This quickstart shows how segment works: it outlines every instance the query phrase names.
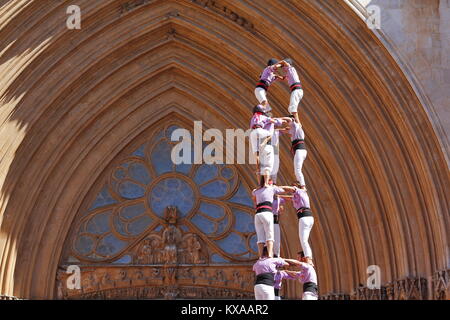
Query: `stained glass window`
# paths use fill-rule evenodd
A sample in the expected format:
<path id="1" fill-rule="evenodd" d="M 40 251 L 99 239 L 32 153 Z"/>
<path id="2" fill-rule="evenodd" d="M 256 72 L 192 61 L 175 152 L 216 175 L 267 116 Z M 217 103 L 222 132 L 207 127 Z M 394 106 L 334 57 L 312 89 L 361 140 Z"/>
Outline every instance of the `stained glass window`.
<path id="1" fill-rule="evenodd" d="M 81 212 L 74 224 L 74 230 L 68 239 L 70 250 L 65 256 L 66 261 L 78 261 L 91 263 L 108 261 L 119 264 L 128 264 L 134 262 L 133 251 L 136 246 L 142 247 L 142 239 L 147 237 L 148 247 L 153 243 L 160 242 L 168 225 L 164 215 L 167 207 L 177 207 L 177 227 L 180 233 L 196 234 L 208 247 L 208 257 L 204 263 L 231 263 L 248 262 L 256 258 L 257 253 L 252 204 L 248 184 L 242 180 L 239 172 L 235 166 L 227 165 L 193 165 L 187 164 L 175 165 L 171 160 L 171 151 L 176 142 L 171 142 L 171 134 L 180 125 L 168 124 L 145 143 L 136 148 L 102 178 L 105 182 L 85 211 Z"/>

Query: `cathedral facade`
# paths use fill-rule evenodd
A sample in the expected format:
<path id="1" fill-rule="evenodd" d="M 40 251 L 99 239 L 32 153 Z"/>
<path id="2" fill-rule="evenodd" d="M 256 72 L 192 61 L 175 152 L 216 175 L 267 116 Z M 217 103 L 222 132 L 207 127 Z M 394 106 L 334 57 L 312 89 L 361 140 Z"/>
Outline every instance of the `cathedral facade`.
<path id="1" fill-rule="evenodd" d="M 310 150 L 304 169 L 317 221 L 311 235 L 321 299 L 449 299 L 450 267 L 449 245 L 450 181 L 449 166 L 450 106 L 450 68 L 448 26 L 450 11 L 447 1 L 415 1 L 414 6 L 406 6 L 405 1 L 328 1 L 324 0 L 272 1 L 189 0 L 79 0 L 80 20 L 71 21 L 70 0 L 0 1 L 0 299 L 252 299 L 254 275 L 251 267 L 257 257 L 251 190 L 258 184 L 252 164 L 214 163 L 173 164 L 171 156 L 174 129 L 186 129 L 195 139 L 195 121 L 201 121 L 204 129 L 216 129 L 224 135 L 227 129 L 247 130 L 255 100 L 253 88 L 268 58 L 292 58 L 297 64 L 305 93 L 299 109 Z M 296 216 L 289 205 L 282 222 L 282 256 L 295 258 L 299 248 Z M 274 115 L 284 117 L 289 100 L 288 88 L 275 83 L 269 93 Z M 281 142 L 279 185 L 291 184 L 294 179 L 288 140 Z M 381 8 L 381 29 L 368 27 L 369 4 Z M 282 290 L 286 299 L 301 298 L 301 285 L 289 282 Z M 371 270 L 379 270 L 380 287 L 370 289 Z M 247 153 L 234 147 L 233 154 Z M 210 143 L 204 140 L 200 152 Z"/>

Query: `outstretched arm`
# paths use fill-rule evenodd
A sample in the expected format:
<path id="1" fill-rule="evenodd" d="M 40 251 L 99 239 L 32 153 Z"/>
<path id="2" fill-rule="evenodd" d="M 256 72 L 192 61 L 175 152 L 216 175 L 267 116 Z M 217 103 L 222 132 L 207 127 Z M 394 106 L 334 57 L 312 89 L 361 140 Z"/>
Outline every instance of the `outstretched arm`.
<path id="1" fill-rule="evenodd" d="M 289 265 L 293 266 L 292 265 L 298 266 L 302 265 L 302 262 L 299 261 L 294 259 L 284 259 L 284 261 L 286 261 Z"/>
<path id="2" fill-rule="evenodd" d="M 286 192 L 294 193 L 296 191 L 295 187 L 287 186 L 281 186 L 278 188 L 281 188 Z"/>

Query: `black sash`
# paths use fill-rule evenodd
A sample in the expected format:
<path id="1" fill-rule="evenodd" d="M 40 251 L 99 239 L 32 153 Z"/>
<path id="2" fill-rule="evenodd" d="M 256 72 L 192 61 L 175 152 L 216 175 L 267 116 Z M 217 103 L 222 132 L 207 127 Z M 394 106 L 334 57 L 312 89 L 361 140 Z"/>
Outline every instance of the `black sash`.
<path id="1" fill-rule="evenodd" d="M 265 202 L 264 202 L 257 204 L 256 209 L 256 213 L 265 212 L 272 212 L 272 202 L 268 201 L 267 201 Z"/>
<path id="2" fill-rule="evenodd" d="M 311 210 L 312 209 L 303 207 L 297 210 L 297 215 L 298 219 L 309 216 L 311 216 L 313 215 Z"/>
<path id="3" fill-rule="evenodd" d="M 274 224 L 279 224 L 279 215 L 278 214 L 274 214 L 273 216 L 274 220 Z"/>
<path id="4" fill-rule="evenodd" d="M 274 280 L 274 273 L 262 273 L 256 276 L 256 278 L 255 285 L 262 284 L 268 285 L 270 286 L 274 286 L 275 281 Z"/>
<path id="5" fill-rule="evenodd" d="M 302 89 L 302 86 L 300 82 L 295 82 L 297 83 L 292 84 L 290 87 L 291 92 L 298 89 Z"/>
<path id="6" fill-rule="evenodd" d="M 307 282 L 303 284 L 303 292 L 311 292 L 317 295 L 318 295 L 318 287 L 316 283 L 312 282 Z"/>
<path id="7" fill-rule="evenodd" d="M 293 141 L 292 142 L 291 152 L 294 154 L 295 154 L 295 151 L 298 150 L 302 149 L 306 149 L 305 142 L 303 139 L 297 139 Z"/>
<path id="8" fill-rule="evenodd" d="M 256 85 L 257 89 L 259 87 L 265 89 L 267 91 L 269 87 L 268 83 L 264 80 L 260 79 L 257 83 Z"/>

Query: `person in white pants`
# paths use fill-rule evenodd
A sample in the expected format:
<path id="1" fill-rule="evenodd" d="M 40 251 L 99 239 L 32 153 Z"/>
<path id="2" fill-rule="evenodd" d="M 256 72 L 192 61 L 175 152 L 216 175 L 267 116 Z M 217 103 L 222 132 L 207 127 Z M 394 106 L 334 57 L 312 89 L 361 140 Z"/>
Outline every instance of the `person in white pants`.
<path id="1" fill-rule="evenodd" d="M 253 110 L 253 115 L 250 122 L 250 127 L 252 130 L 250 134 L 250 141 L 252 150 L 256 157 L 257 161 L 257 175 L 263 175 L 265 180 L 265 186 L 269 186 L 269 180 L 273 170 L 274 162 L 274 151 L 271 140 L 275 130 L 275 126 L 280 126 L 287 122 L 289 118 L 271 118 L 266 115 L 266 109 L 261 105 L 256 105 Z"/>
<path id="2" fill-rule="evenodd" d="M 261 74 L 260 78 L 256 85 L 254 92 L 257 99 L 260 104 L 265 107 L 268 107 L 267 92 L 270 86 L 274 81 L 279 80 L 283 80 L 286 78 L 276 73 L 278 68 L 282 66 L 276 59 L 272 58 L 267 62 L 267 65 Z"/>
<path id="3" fill-rule="evenodd" d="M 295 68 L 294 68 L 292 59 L 288 58 L 279 62 L 274 66 L 278 68 L 282 66 L 286 76 L 282 78 L 287 80 L 291 91 L 289 107 L 288 108 L 289 113 L 295 117 L 298 122 L 298 108 L 299 104 L 303 97 L 304 93 L 298 74 Z"/>
<path id="4" fill-rule="evenodd" d="M 305 161 L 307 156 L 307 152 L 305 144 L 305 134 L 303 130 L 300 122 L 295 118 L 291 115 L 291 121 L 290 126 L 289 133 L 291 137 L 291 151 L 294 157 L 294 172 L 298 183 L 302 186 L 306 186 L 304 175 L 302 171 L 304 161 Z"/>
<path id="5" fill-rule="evenodd" d="M 280 271 L 279 278 L 283 279 L 297 280 L 303 284 L 303 289 L 302 300 L 318 300 L 319 295 L 318 288 L 317 274 L 313 266 L 308 263 L 304 263 L 306 258 L 302 252 L 300 251 L 298 259 L 301 263 L 299 266 L 300 271 L 292 271 L 288 270 L 284 271 Z"/>
<path id="6" fill-rule="evenodd" d="M 314 218 L 310 206 L 310 201 L 307 192 L 306 188 L 297 184 L 294 188 L 294 193 L 292 199 L 293 205 L 296 210 L 298 219 L 298 228 L 300 244 L 303 250 L 305 256 L 305 260 L 313 266 L 313 253 L 311 247 L 309 243 L 309 236 L 314 224 Z"/>
<path id="7" fill-rule="evenodd" d="M 298 266 L 302 263 L 293 259 L 271 258 L 268 255 L 268 248 L 263 246 L 262 254 L 258 261 L 253 265 L 253 270 L 256 275 L 256 279 L 254 287 L 255 299 L 258 300 L 275 300 L 275 293 L 274 289 L 275 281 L 275 276 L 277 272 L 277 268 L 283 267 L 289 265 L 294 265 Z"/>
<path id="8" fill-rule="evenodd" d="M 284 204 L 285 200 L 279 196 L 275 196 L 274 198 L 273 205 L 274 229 L 274 245 L 273 249 L 274 257 L 280 257 L 281 240 L 280 219 L 280 215 L 284 210 Z"/>
<path id="9" fill-rule="evenodd" d="M 266 246 L 268 250 L 269 257 L 273 257 L 274 229 L 273 202 L 274 195 L 283 194 L 286 192 L 294 192 L 295 188 L 291 187 L 281 187 L 270 185 L 267 188 L 264 184 L 264 179 L 262 176 L 259 188 L 252 191 L 253 199 L 256 210 L 254 221 L 257 238 L 257 242 L 259 254 L 261 258 L 263 247 Z"/>

